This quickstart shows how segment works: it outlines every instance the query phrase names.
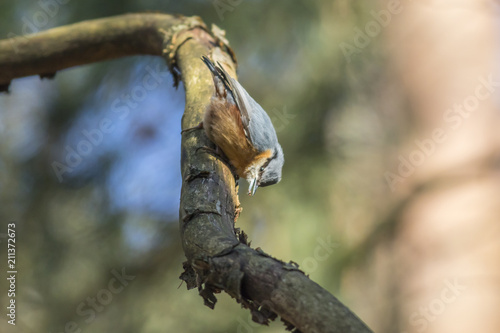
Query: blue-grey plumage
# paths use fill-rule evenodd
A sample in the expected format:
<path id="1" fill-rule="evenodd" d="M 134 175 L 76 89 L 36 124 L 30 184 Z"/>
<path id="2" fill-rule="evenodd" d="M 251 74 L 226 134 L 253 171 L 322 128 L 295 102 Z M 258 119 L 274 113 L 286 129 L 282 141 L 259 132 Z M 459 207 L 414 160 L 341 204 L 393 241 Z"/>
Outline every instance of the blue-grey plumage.
<path id="1" fill-rule="evenodd" d="M 215 64 L 206 57 L 201 57 L 212 73 L 215 89 L 210 106 L 206 110 L 204 122 L 204 127 L 208 137 L 222 149 L 241 177 L 246 178 L 250 185 L 248 194 L 253 195 L 258 187 L 263 187 L 278 183 L 281 179 L 284 156 L 283 151 L 278 141 L 276 132 L 269 116 L 263 109 L 247 92 L 238 81 L 234 80 L 224 69 L 220 64 Z M 234 116 L 234 112 L 230 112 L 237 108 L 237 121 L 227 120 Z M 234 129 L 236 123 L 241 127 L 242 131 L 238 131 Z M 236 135 L 240 132 L 244 135 Z"/>

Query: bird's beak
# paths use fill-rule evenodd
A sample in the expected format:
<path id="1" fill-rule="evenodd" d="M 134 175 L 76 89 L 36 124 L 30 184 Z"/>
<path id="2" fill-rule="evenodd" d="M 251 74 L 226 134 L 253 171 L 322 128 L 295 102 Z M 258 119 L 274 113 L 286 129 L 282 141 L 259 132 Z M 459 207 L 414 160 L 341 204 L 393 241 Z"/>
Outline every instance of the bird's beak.
<path id="1" fill-rule="evenodd" d="M 249 188 L 248 191 L 248 195 L 253 196 L 255 193 L 258 187 L 257 182 L 257 178 L 253 178 L 250 182 Z"/>

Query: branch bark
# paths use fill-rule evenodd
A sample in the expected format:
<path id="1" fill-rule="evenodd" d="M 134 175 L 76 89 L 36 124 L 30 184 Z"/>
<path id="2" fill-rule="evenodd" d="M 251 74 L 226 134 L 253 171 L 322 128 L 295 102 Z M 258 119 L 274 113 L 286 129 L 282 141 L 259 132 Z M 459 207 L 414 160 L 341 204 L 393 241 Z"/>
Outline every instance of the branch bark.
<path id="1" fill-rule="evenodd" d="M 234 227 L 240 208 L 235 180 L 228 166 L 198 148 L 214 146 L 201 131 L 194 131 L 182 136 L 181 166 L 183 182 L 179 214 L 182 243 L 187 260 L 184 264 L 185 271 L 181 276 L 189 288 L 197 287 L 206 304 L 213 309 L 216 301 L 215 293 L 225 291 L 250 310 L 255 321 L 265 325 L 279 315 L 290 329 L 295 328 L 303 332 L 370 332 L 366 325 L 332 295 L 308 278 L 296 265 L 275 259 L 260 250 L 251 249 L 248 245 L 245 234 Z M 216 27 L 210 32 L 199 18 L 154 14 L 130 14 L 110 18 L 87 21 L 53 29 L 34 35 L 18 37 L 0 41 L 0 85 L 6 90 L 11 80 L 18 77 L 37 74 L 44 76 L 65 68 L 135 54 L 163 55 L 175 78 L 182 76 L 186 93 L 186 107 L 182 121 L 183 129 L 199 123 L 212 93 L 212 81 L 209 73 L 200 60 L 200 56 L 210 54 L 216 60 L 233 69 L 231 75 L 235 76 L 236 60 L 221 30 Z"/>
<path id="2" fill-rule="evenodd" d="M 203 22 L 197 17 L 185 17 L 154 13 L 130 14 L 107 18 L 85 21 L 52 29 L 38 33 L 0 40 L 0 91 L 6 91 L 12 79 L 37 74 L 43 77 L 52 77 L 59 70 L 75 66 L 132 55 L 165 55 L 164 42 L 169 42 L 177 31 L 185 31 L 197 26 L 206 28 Z"/>

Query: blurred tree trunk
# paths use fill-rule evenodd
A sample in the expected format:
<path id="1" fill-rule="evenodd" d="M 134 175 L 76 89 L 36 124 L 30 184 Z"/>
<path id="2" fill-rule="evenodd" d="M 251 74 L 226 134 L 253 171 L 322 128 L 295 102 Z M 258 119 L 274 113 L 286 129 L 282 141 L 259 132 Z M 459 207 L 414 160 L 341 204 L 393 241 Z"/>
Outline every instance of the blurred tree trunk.
<path id="1" fill-rule="evenodd" d="M 406 144 L 398 151 L 408 163 L 403 167 L 399 159 L 392 167 L 393 171 L 401 166 L 402 176 L 394 188 L 400 194 L 410 194 L 410 200 L 399 216 L 398 228 L 392 253 L 397 274 L 399 331 L 414 332 L 471 332 L 494 333 L 500 332 L 500 319 L 498 315 L 500 282 L 500 179 L 498 159 L 500 144 L 500 114 L 498 108 L 498 90 L 500 86 L 498 71 L 498 25 L 494 16 L 496 12 L 493 3 L 487 0 L 467 1 L 402 1 L 403 10 L 388 27 L 393 63 L 409 98 L 414 126 Z M 414 191 L 419 185 L 425 185 L 424 190 Z"/>

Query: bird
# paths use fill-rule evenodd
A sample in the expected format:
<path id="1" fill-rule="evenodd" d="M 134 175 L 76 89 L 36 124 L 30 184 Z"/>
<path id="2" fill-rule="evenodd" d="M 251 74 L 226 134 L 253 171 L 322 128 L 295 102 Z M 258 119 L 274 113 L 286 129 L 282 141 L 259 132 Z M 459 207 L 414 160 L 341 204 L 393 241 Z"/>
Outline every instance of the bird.
<path id="1" fill-rule="evenodd" d="M 206 55 L 200 59 L 206 64 L 212 75 L 214 86 L 214 91 L 210 101 L 205 110 L 203 121 L 197 126 L 182 131 L 181 133 L 195 129 L 204 129 L 207 136 L 225 155 L 239 177 L 247 180 L 249 184 L 248 193 L 251 196 L 255 195 L 257 188 L 272 185 L 280 182 L 282 175 L 282 168 L 284 164 L 284 152 L 278 141 L 276 131 L 269 116 L 264 110 L 247 92 L 240 83 L 229 75 L 220 63 L 215 64 Z"/>

